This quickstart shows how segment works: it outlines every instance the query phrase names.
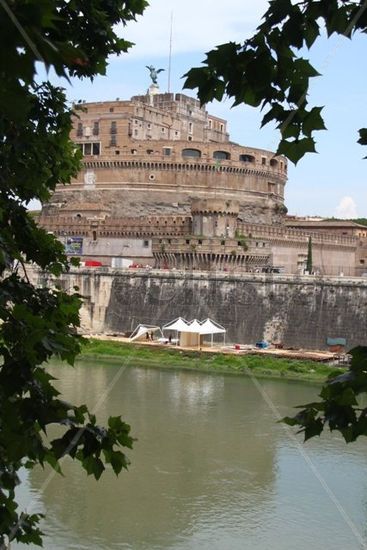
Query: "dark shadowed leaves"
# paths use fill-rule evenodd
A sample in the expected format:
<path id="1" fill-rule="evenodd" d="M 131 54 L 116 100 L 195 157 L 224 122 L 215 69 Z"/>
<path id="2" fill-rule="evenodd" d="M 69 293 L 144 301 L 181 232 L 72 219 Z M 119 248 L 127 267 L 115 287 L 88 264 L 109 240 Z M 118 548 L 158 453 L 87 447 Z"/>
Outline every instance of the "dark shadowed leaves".
<path id="1" fill-rule="evenodd" d="M 352 356 L 351 364 L 347 372 L 331 377 L 323 387 L 320 393 L 321 402 L 311 403 L 298 408 L 302 409 L 293 417 L 288 417 L 282 420 L 289 425 L 299 427 L 299 432 L 303 433 L 305 440 L 320 434 L 326 426 L 332 431 L 339 431 L 347 443 L 354 441 L 359 437 L 367 434 L 367 408 L 361 405 L 361 395 L 367 393 L 367 347 L 359 346 L 349 352 Z"/>
<path id="2" fill-rule="evenodd" d="M 92 77 L 106 72 L 107 56 L 127 51 L 131 43 L 116 35 L 116 26 L 135 19 L 147 5 L 146 0 L 131 0 L 124 2 L 109 0 L 28 0 L 0 5 L 0 141 L 0 353 L 0 547 L 4 548 L 6 539 L 41 545 L 41 534 L 37 526 L 40 516 L 18 512 L 14 491 L 19 482 L 18 472 L 22 467 L 31 468 L 37 464 L 48 465 L 60 474 L 63 457 L 68 456 L 79 461 L 87 473 L 99 478 L 109 462 L 117 474 L 129 461 L 120 449 L 133 447 L 128 426 L 115 418 L 108 428 L 98 426 L 96 419 L 84 405 L 77 407 L 62 400 L 44 366 L 54 356 L 72 365 L 79 351 L 81 339 L 78 334 L 81 297 L 76 293 L 66 293 L 53 284 L 56 277 L 70 268 L 61 243 L 52 235 L 39 228 L 24 206 L 31 200 L 47 201 L 57 184 L 68 184 L 80 167 L 81 155 L 69 138 L 74 113 L 66 101 L 64 91 L 48 82 L 36 82 L 36 63 L 42 62 L 47 70 L 53 69 L 60 76 Z M 34 266 L 40 270 L 44 284 L 34 287 L 31 274 Z M 51 442 L 48 438 L 50 425 L 58 425 L 60 436 Z"/>
<path id="3" fill-rule="evenodd" d="M 271 0 L 268 8 L 255 34 L 241 44 L 228 43 L 224 44 L 209 52 L 202 66 L 192 69 L 186 74 L 185 87 L 197 90 L 200 101 L 204 103 L 226 96 L 233 99 L 233 106 L 245 104 L 267 110 L 261 125 L 274 121 L 281 132 L 281 140 L 278 150 L 296 164 L 306 153 L 315 152 L 314 132 L 326 129 L 320 107 L 307 107 L 308 95 L 311 79 L 317 77 L 319 73 L 309 60 L 303 58 L 299 52 L 312 47 L 319 36 L 325 32 L 328 36 L 335 34 L 351 37 L 356 30 L 367 33 L 367 12 L 363 0 L 349 2 L 302 0 Z M 284 112 L 290 110 L 297 111 L 299 122 L 294 121 L 294 117 L 283 117 Z M 367 140 L 365 130 L 360 130 L 360 143 L 366 146 Z"/>

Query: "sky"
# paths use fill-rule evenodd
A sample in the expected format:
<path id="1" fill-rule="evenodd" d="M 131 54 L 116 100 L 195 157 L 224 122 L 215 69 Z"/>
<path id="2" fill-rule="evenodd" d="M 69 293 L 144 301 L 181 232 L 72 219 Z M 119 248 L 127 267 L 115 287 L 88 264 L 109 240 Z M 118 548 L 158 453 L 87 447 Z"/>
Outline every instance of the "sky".
<path id="1" fill-rule="evenodd" d="M 351 41 L 343 37 L 320 38 L 310 52 L 304 54 L 322 75 L 312 81 L 309 99 L 311 105 L 324 106 L 323 114 L 328 131 L 315 132 L 318 154 L 308 154 L 295 167 L 290 163 L 285 201 L 290 214 L 305 216 L 367 217 L 367 160 L 362 160 L 367 154 L 367 149 L 357 144 L 358 129 L 367 125 L 367 74 L 363 62 L 367 57 L 367 36 L 356 35 Z M 182 77 L 191 67 L 200 66 L 206 52 L 218 45 L 230 41 L 241 42 L 252 35 L 267 8 L 268 1 L 260 0 L 151 0 L 150 5 L 138 20 L 118 29 L 118 35 L 135 43 L 129 53 L 110 58 L 106 76 L 96 78 L 94 82 L 73 80 L 72 86 L 62 83 L 70 100 L 99 101 L 118 98 L 127 100 L 133 95 L 145 93 L 151 82 L 146 64 L 165 69 L 159 76 L 159 83 L 162 93 L 168 90 L 168 67 L 171 19 L 172 17 L 172 49 L 170 90 L 195 96 L 195 90 L 182 90 L 184 81 Z M 231 100 L 207 104 L 207 111 L 228 120 L 231 140 L 241 144 L 276 151 L 280 134 L 270 125 L 260 129 L 262 115 L 258 109 L 242 106 L 231 109 Z"/>

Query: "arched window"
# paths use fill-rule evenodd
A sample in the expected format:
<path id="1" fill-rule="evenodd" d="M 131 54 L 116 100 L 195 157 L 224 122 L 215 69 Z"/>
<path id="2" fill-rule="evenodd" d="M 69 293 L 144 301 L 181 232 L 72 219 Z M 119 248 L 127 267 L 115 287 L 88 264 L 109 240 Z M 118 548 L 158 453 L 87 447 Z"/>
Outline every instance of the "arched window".
<path id="1" fill-rule="evenodd" d="M 242 154 L 239 156 L 239 160 L 242 162 L 249 162 L 254 163 L 255 161 L 255 157 L 251 155 L 246 154 Z"/>
<path id="2" fill-rule="evenodd" d="M 270 161 L 270 166 L 274 168 L 277 168 L 278 166 L 278 161 L 276 159 L 272 158 Z"/>
<path id="3" fill-rule="evenodd" d="M 196 149 L 187 148 L 182 150 L 182 155 L 183 157 L 187 157 L 200 158 L 201 156 L 201 151 Z"/>
<path id="4" fill-rule="evenodd" d="M 215 151 L 213 154 L 213 158 L 216 159 L 222 160 L 226 160 L 230 159 L 230 153 L 229 153 L 225 151 Z"/>

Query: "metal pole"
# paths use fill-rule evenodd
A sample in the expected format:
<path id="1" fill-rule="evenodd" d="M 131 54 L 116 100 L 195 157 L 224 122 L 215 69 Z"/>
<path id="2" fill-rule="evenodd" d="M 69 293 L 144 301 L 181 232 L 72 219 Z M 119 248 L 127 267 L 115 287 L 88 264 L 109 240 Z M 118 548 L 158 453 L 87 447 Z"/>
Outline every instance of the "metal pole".
<path id="1" fill-rule="evenodd" d="M 170 32 L 169 54 L 168 74 L 168 93 L 170 93 L 171 79 L 171 68 L 172 48 L 172 41 L 173 21 L 173 11 L 171 11 L 171 15 Z"/>

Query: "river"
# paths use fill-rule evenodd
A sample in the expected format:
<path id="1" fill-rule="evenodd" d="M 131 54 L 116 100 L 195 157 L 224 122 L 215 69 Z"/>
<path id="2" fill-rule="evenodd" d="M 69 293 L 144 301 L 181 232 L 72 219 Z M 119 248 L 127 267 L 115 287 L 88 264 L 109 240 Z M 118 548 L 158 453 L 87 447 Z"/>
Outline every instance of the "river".
<path id="1" fill-rule="evenodd" d="M 26 477 L 19 492 L 20 501 L 32 511 L 46 512 L 44 548 L 48 550 L 80 549 L 195 550 L 307 550 L 311 549 L 338 550 L 367 548 L 367 457 L 364 441 L 346 446 L 339 435 L 327 435 L 300 446 L 287 429 L 276 421 L 276 414 L 287 415 L 294 405 L 316 399 L 319 387 L 297 382 L 263 379 L 256 382 L 245 376 L 227 376 L 176 370 L 122 367 L 115 363 L 79 362 L 77 367 L 53 366 L 50 372 L 59 379 L 57 386 L 66 398 L 78 404 L 86 402 L 103 423 L 109 415 L 121 415 L 132 427 L 132 435 L 137 438 L 133 451 L 128 451 L 132 466 L 117 478 L 111 470 L 106 471 L 99 482 L 86 475 L 79 466 L 68 459 L 63 464 L 64 477 L 37 468 Z M 36 547 L 12 544 L 12 549 Z"/>

